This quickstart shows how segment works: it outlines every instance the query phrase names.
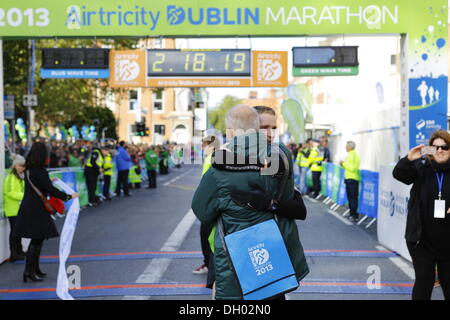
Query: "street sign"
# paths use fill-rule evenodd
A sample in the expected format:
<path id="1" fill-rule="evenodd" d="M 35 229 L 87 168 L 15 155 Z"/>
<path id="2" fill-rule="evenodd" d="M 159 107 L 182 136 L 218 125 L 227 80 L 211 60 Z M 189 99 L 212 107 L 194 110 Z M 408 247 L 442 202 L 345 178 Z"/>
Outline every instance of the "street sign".
<path id="1" fill-rule="evenodd" d="M 15 111 L 14 96 L 12 95 L 7 95 L 5 96 L 4 97 L 4 119 L 9 120 L 13 120 L 15 117 Z"/>
<path id="2" fill-rule="evenodd" d="M 27 94 L 29 95 L 23 95 L 23 105 L 27 107 L 34 107 L 38 105 L 38 102 L 37 95 Z"/>

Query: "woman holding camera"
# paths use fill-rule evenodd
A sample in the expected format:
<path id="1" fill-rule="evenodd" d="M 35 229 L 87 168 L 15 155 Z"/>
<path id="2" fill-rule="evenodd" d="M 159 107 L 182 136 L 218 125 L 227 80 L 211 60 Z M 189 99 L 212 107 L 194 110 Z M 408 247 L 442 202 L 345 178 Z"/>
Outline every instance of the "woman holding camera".
<path id="1" fill-rule="evenodd" d="M 53 186 L 46 168 L 49 163 L 49 154 L 46 145 L 40 142 L 35 142 L 32 147 L 26 158 L 25 166 L 26 170 L 25 175 L 25 186 L 24 197 L 21 203 L 16 221 L 15 234 L 17 237 L 30 238 L 31 240 L 26 257 L 25 271 L 23 275 L 23 280 L 25 283 L 29 279 L 35 282 L 42 281 L 46 274 L 39 269 L 39 258 L 44 240 L 51 238 L 58 237 L 59 235 L 54 222 L 49 213 L 46 209 L 43 201 L 38 194 L 34 187 L 36 187 L 40 193 L 46 197 L 50 195 L 65 201 L 78 197 L 77 193 L 70 195 L 60 191 Z"/>
<path id="2" fill-rule="evenodd" d="M 429 141 L 429 146 L 420 145 L 411 149 L 406 157 L 400 159 L 393 171 L 394 178 L 408 185 L 413 184 L 410 195 L 405 238 L 409 252 L 412 258 L 416 278 L 412 295 L 413 300 L 430 300 L 435 280 L 435 270 L 437 266 L 440 283 L 446 300 L 450 300 L 450 134 L 444 130 L 439 130 L 433 133 Z"/>

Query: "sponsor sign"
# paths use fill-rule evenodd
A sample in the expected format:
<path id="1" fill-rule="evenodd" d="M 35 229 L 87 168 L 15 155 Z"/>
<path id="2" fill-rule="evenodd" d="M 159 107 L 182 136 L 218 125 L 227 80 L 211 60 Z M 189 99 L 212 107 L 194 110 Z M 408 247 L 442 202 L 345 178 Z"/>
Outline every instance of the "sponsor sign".
<path id="1" fill-rule="evenodd" d="M 407 215 L 407 207 L 409 199 L 411 186 L 408 186 L 394 179 L 392 175 L 393 166 L 382 166 L 379 175 L 378 217 L 377 222 L 377 227 L 378 241 L 385 247 L 397 252 L 405 258 L 411 261 L 404 236 L 405 234 Z"/>
<path id="2" fill-rule="evenodd" d="M 112 50 L 110 54 L 110 74 L 109 83 L 111 87 L 146 87 L 146 52 L 143 50 L 122 50 L 120 51 Z"/>
<path id="3" fill-rule="evenodd" d="M 100 0 L 92 2 L 73 0 L 46 1 L 30 4 L 30 0 L 3 0 L 0 9 L 0 36 L 6 37 L 65 36 L 75 37 L 94 36 L 138 36 L 183 35 L 277 35 L 367 33 L 409 33 L 412 26 L 423 26 L 419 22 L 430 8 L 437 5 L 448 5 L 446 0 L 430 0 L 422 2 L 411 0 L 398 0 L 394 2 L 389 0 L 368 0 L 352 1 L 346 0 L 304 1 L 280 0 L 275 2 L 266 0 L 230 1 L 213 2 L 205 0 L 189 1 L 176 0 L 168 2 L 150 2 L 143 0 L 124 1 L 120 0 Z"/>

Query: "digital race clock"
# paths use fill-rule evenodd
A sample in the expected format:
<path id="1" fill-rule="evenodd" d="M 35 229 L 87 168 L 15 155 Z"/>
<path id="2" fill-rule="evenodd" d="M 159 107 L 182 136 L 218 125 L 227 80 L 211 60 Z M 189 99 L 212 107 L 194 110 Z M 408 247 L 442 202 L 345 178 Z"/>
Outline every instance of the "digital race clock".
<path id="1" fill-rule="evenodd" d="M 42 68 L 47 69 L 109 69 L 109 49 L 95 48 L 44 48 L 42 51 Z"/>
<path id="2" fill-rule="evenodd" d="M 207 50 L 196 50 L 156 49 L 154 50 L 147 50 L 148 57 L 147 62 L 148 63 L 147 72 L 148 77 L 164 77 L 183 76 L 190 77 L 194 76 L 207 77 L 211 76 L 238 77 L 247 77 L 251 75 L 251 49 L 229 49 Z"/>
<path id="3" fill-rule="evenodd" d="M 321 47 L 295 47 L 292 49 L 293 55 L 293 63 L 294 67 L 325 67 L 348 66 L 358 66 L 358 46 L 323 46 Z"/>

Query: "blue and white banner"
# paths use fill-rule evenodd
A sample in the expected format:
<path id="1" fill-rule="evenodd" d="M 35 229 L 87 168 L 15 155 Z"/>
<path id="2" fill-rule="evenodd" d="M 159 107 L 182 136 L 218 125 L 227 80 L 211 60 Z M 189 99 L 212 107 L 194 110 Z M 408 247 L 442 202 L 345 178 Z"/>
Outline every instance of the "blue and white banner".
<path id="1" fill-rule="evenodd" d="M 76 229 L 80 208 L 79 199 L 75 197 L 67 213 L 60 239 L 59 248 L 59 266 L 56 292 L 59 298 L 63 300 L 75 300 L 69 293 L 69 284 L 66 271 L 66 262 L 70 254 L 73 237 Z M 75 191 L 68 185 L 59 179 L 53 180 L 53 184 L 68 194 L 73 194 Z"/>
<path id="2" fill-rule="evenodd" d="M 359 213 L 363 214 L 372 218 L 377 218 L 378 210 L 378 191 L 379 177 L 379 173 L 365 170 L 361 170 L 360 192 L 359 197 Z"/>
<path id="3" fill-rule="evenodd" d="M 331 163 L 325 163 L 326 167 L 327 167 L 326 174 L 326 196 L 330 198 L 334 197 L 333 196 L 333 194 L 334 184 L 333 186 L 334 180 L 334 169 L 335 165 Z"/>
<path id="4" fill-rule="evenodd" d="M 377 222 L 377 233 L 378 241 L 385 247 L 398 253 L 405 258 L 411 261 L 410 255 L 406 245 L 406 241 L 404 237 L 405 233 L 407 217 L 407 208 L 410 195 L 410 191 L 411 187 L 396 180 L 392 177 L 393 166 L 381 166 L 379 176 L 379 195 L 378 199 L 379 207 Z"/>
<path id="5" fill-rule="evenodd" d="M 347 196 L 345 182 L 345 172 L 344 168 L 340 167 L 340 173 L 339 188 L 339 192 L 338 194 L 336 203 L 339 205 L 346 205 L 348 201 Z"/>
<path id="6" fill-rule="evenodd" d="M 447 101 L 448 77 L 442 76 L 438 78 L 424 77 L 421 78 L 409 79 L 410 92 L 409 97 L 410 104 L 409 111 L 410 130 L 409 135 L 409 143 L 411 148 L 421 144 L 428 145 L 428 141 L 434 131 L 442 129 L 447 131 Z"/>

